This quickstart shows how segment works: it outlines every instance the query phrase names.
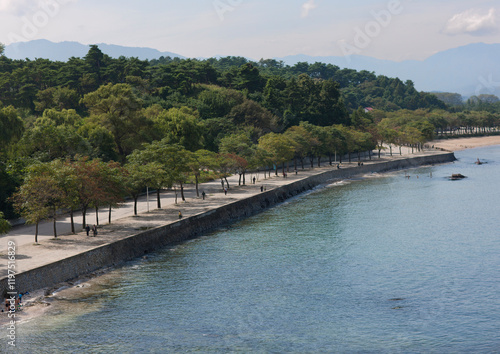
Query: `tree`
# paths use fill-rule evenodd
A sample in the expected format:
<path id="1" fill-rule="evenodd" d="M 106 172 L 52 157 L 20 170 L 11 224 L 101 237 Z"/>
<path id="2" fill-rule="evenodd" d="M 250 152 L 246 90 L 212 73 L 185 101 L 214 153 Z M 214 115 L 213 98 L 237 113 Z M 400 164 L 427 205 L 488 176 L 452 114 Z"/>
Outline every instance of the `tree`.
<path id="1" fill-rule="evenodd" d="M 239 177 L 239 184 L 240 186 L 243 178 L 243 185 L 245 185 L 245 173 L 248 166 L 248 162 L 252 159 L 255 153 L 255 147 L 250 138 L 244 133 L 242 133 L 229 135 L 222 139 L 220 146 L 219 151 L 224 154 L 233 154 L 239 157 L 237 160 L 237 166 Z"/>
<path id="2" fill-rule="evenodd" d="M 187 177 L 186 175 L 189 171 L 189 165 L 191 157 L 191 153 L 178 144 L 169 144 L 165 138 L 161 141 L 156 141 L 150 144 L 145 144 L 142 150 L 135 150 L 129 157 L 129 162 L 144 165 L 151 163 L 157 163 L 159 168 L 152 181 L 157 189 L 157 198 L 158 208 L 161 209 L 160 196 L 160 190 L 165 187 L 172 187 L 175 183 L 179 183 L 181 190 L 182 200 L 186 200 L 183 193 L 183 185 Z"/>
<path id="3" fill-rule="evenodd" d="M 73 158 L 77 155 L 90 155 L 91 148 L 88 142 L 81 136 L 77 132 L 75 128 L 69 125 L 62 125 L 56 126 L 53 120 L 41 117 L 37 120 L 32 128 L 27 130 L 20 141 L 17 145 L 20 154 L 34 158 L 42 162 L 49 162 L 55 159 L 62 158 Z"/>
<path id="4" fill-rule="evenodd" d="M 77 175 L 70 161 L 55 160 L 48 163 L 31 165 L 31 170 L 40 175 L 50 176 L 55 182 L 61 193 L 61 199 L 59 202 L 59 208 L 69 209 L 70 213 L 71 227 L 72 233 L 75 233 L 74 218 L 74 210 L 78 207 L 77 202 Z"/>
<path id="5" fill-rule="evenodd" d="M 4 54 L 5 46 L 3 43 L 0 43 L 0 56 Z"/>
<path id="6" fill-rule="evenodd" d="M 199 197 L 199 185 L 200 179 L 203 173 L 208 175 L 210 171 L 214 169 L 215 162 L 217 157 L 216 153 L 206 150 L 201 149 L 196 151 L 193 155 L 191 160 L 189 166 L 191 173 L 195 178 L 195 185 L 197 197 Z"/>
<path id="7" fill-rule="evenodd" d="M 24 125 L 22 120 L 21 120 L 17 111 L 14 107 L 10 106 L 6 107 L 2 107 L 1 101 L 0 104 L 0 151 L 12 142 L 20 139 L 24 131 Z"/>
<path id="8" fill-rule="evenodd" d="M 126 156 L 141 145 L 147 139 L 147 135 L 153 123 L 140 114 L 142 103 L 134 94 L 130 85 L 124 84 L 109 84 L 102 86 L 96 91 L 85 95 L 81 102 L 89 108 L 91 115 L 90 119 L 94 122 L 100 124 L 109 130 L 113 136 L 119 156 L 123 162 Z"/>
<path id="9" fill-rule="evenodd" d="M 35 232 L 35 243 L 38 243 L 38 226 L 40 221 L 52 215 L 54 222 L 54 236 L 57 237 L 56 224 L 56 215 L 60 202 L 63 198 L 61 190 L 59 189 L 55 180 L 49 176 L 43 174 L 39 175 L 34 174 L 28 176 L 23 184 L 16 193 L 12 197 L 16 211 L 20 213 L 27 223 L 32 223 L 36 225 Z"/>
<path id="10" fill-rule="evenodd" d="M 0 235 L 5 234 L 9 232 L 11 228 L 11 224 L 6 220 L 5 221 L 3 212 L 0 212 Z"/>
<path id="11" fill-rule="evenodd" d="M 256 128 L 260 131 L 260 135 L 274 131 L 276 131 L 278 127 L 278 122 L 277 117 L 273 116 L 269 111 L 254 101 L 250 100 L 245 100 L 242 104 L 235 106 L 227 116 L 233 119 L 234 123 L 238 125 L 244 125 Z"/>
<path id="12" fill-rule="evenodd" d="M 295 150 L 293 142 L 288 136 L 272 133 L 270 133 L 263 136 L 259 139 L 259 145 L 261 149 L 266 150 L 270 153 L 271 158 L 276 168 L 275 174 L 278 175 L 278 165 L 282 164 L 283 173 L 285 170 L 285 162 L 289 161 L 293 158 Z"/>
<path id="13" fill-rule="evenodd" d="M 147 186 L 152 185 L 151 180 L 151 176 L 156 173 L 159 168 L 154 166 L 153 164 L 149 164 L 143 165 L 135 163 L 127 163 L 124 167 L 126 171 L 124 175 L 124 186 L 129 195 L 133 197 L 134 203 L 134 215 L 138 215 L 137 209 L 137 205 L 138 199 L 141 193 Z"/>
<path id="14" fill-rule="evenodd" d="M 79 206 L 81 210 L 83 219 L 82 224 L 82 230 L 86 225 L 86 216 L 88 208 L 95 198 L 93 194 L 99 193 L 101 187 L 97 179 L 94 177 L 98 175 L 99 160 L 93 160 L 89 161 L 87 157 L 79 158 L 72 163 L 77 177 L 76 184 L 76 192 L 75 201 Z"/>
<path id="15" fill-rule="evenodd" d="M 180 108 L 172 108 L 167 111 L 160 112 L 155 120 L 155 125 L 161 133 L 161 138 L 167 139 L 167 142 L 171 144 L 179 144 L 190 151 L 195 151 L 203 147 L 203 125 L 199 120 L 199 113 L 187 107 L 182 107 Z"/>
<path id="16" fill-rule="evenodd" d="M 93 177 L 97 185 L 91 198 L 90 197 L 91 203 L 95 208 L 96 212 L 96 222 L 99 226 L 99 217 L 98 213 L 100 206 L 106 205 L 109 206 L 109 213 L 108 222 L 111 223 L 111 214 L 113 206 L 117 206 L 119 202 L 123 201 L 123 197 L 125 193 L 122 177 L 125 172 L 117 162 L 103 162 L 97 159 L 93 161 Z"/>

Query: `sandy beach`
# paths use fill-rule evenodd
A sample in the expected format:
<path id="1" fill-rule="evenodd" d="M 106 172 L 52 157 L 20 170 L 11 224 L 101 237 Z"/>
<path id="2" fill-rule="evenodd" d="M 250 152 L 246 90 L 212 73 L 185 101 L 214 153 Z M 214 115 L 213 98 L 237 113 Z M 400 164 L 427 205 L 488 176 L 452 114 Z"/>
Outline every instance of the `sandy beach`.
<path id="1" fill-rule="evenodd" d="M 427 143 L 428 146 L 432 146 L 449 151 L 457 151 L 474 148 L 496 145 L 500 145 L 500 135 L 495 136 L 477 137 L 450 139 L 435 140 Z"/>

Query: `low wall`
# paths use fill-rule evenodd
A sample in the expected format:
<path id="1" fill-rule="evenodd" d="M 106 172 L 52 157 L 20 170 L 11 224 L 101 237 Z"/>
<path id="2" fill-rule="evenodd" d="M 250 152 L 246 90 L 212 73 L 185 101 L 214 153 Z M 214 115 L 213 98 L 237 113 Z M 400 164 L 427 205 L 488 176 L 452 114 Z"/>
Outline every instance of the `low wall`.
<path id="1" fill-rule="evenodd" d="M 107 267 L 119 265 L 124 262 L 158 250 L 163 247 L 195 238 L 233 221 L 259 213 L 267 208 L 315 187 L 333 180 L 348 178 L 356 175 L 402 169 L 431 164 L 444 163 L 454 161 L 455 157 L 453 153 L 445 153 L 427 156 L 422 156 L 361 166 L 354 168 L 332 170 L 313 176 L 308 177 L 274 189 L 220 207 L 216 209 L 195 215 L 164 226 L 142 232 L 112 243 L 106 244 L 84 252 L 31 270 L 16 274 L 16 292 L 25 292 L 52 286 Z M 0 292 L 7 288 L 7 276 L 0 280 Z"/>

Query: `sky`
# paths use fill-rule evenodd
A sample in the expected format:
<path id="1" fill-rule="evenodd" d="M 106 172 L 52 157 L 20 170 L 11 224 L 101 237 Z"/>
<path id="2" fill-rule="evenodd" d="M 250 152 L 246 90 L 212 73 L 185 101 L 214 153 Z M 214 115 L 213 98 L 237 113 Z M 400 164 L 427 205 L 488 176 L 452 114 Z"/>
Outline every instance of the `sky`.
<path id="1" fill-rule="evenodd" d="M 135 47 L 148 47 L 179 54 L 186 57 L 243 56 L 256 60 L 300 54 L 315 56 L 347 56 L 355 54 L 396 61 L 411 60 L 423 60 L 438 52 L 472 43 L 500 43 L 500 1 L 495 0 L 251 0 L 5 0 L 0 0 L 0 42 L 6 44 L 37 39 L 45 39 L 55 42 L 74 41 L 86 44 L 104 43 Z"/>

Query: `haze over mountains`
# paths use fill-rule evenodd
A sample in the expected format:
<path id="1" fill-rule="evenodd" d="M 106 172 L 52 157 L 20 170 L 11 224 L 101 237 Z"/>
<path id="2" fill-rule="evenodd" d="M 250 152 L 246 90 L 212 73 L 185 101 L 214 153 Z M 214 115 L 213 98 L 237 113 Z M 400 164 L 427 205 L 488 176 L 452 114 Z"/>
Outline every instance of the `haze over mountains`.
<path id="1" fill-rule="evenodd" d="M 408 61 L 398 62 L 357 55 L 346 57 L 339 56 L 317 57 L 302 55 L 295 55 L 274 59 L 281 60 L 288 65 L 293 65 L 299 62 L 320 62 L 337 65 L 341 68 L 372 71 L 379 75 L 399 78 L 404 81 L 411 80 L 415 83 L 415 87 L 421 91 L 456 92 L 466 97 L 482 94 L 494 94 L 500 97 L 500 66 L 497 61 L 500 56 L 500 44 L 492 44 L 476 43 L 440 52 L 422 61 Z M 6 46 L 5 55 L 13 59 L 26 59 L 45 58 L 53 60 L 64 61 L 71 57 L 84 57 L 88 51 L 89 46 L 74 42 L 67 42 L 55 43 L 45 40 L 35 40 L 29 42 L 17 43 Z M 112 57 L 137 57 L 142 60 L 149 59 L 156 59 L 162 56 L 185 58 L 175 53 L 158 51 L 157 49 L 129 47 L 105 44 L 97 44 L 104 53 Z"/>

